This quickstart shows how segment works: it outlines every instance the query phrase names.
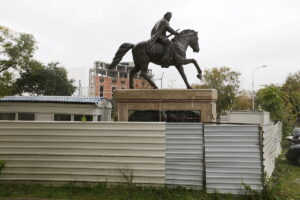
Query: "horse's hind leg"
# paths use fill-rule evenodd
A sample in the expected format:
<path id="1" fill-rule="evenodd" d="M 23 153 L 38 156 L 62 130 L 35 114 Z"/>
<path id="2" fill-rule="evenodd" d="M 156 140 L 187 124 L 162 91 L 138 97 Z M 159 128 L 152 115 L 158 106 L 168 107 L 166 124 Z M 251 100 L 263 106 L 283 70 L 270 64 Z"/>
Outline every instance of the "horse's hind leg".
<path id="1" fill-rule="evenodd" d="M 129 84 L 130 89 L 134 89 L 134 80 L 133 82 L 134 76 L 135 74 L 140 71 L 140 69 L 136 64 L 134 68 L 130 70 L 129 79 L 130 77 Z"/>
<path id="2" fill-rule="evenodd" d="M 155 89 L 159 89 L 158 88 L 156 85 L 147 74 L 148 66 L 149 63 L 145 64 L 141 67 L 141 72 L 140 76 L 142 77 L 149 82 L 151 86 Z"/>

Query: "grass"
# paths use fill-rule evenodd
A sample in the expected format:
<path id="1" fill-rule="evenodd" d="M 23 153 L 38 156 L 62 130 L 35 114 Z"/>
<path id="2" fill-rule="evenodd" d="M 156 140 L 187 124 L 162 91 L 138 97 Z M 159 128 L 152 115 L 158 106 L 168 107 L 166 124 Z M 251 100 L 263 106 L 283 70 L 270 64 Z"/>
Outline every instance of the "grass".
<path id="1" fill-rule="evenodd" d="M 0 197 L 10 198 L 16 198 L 53 199 L 92 200 L 103 200 L 101 199 L 110 200 L 161 200 L 165 199 L 180 200 L 208 200 L 229 199 L 236 200 L 241 199 L 232 195 L 209 194 L 211 195 L 206 194 L 201 191 L 191 190 L 185 189 L 181 187 L 171 189 L 164 187 L 159 188 L 147 187 L 137 187 L 131 188 L 124 186 L 114 186 L 108 187 L 104 184 L 100 184 L 94 187 L 80 187 L 72 185 L 68 185 L 59 187 L 49 186 L 33 185 L 0 184 Z"/>
<path id="2" fill-rule="evenodd" d="M 81 187 L 73 185 L 72 184 L 58 187 L 52 186 L 45 186 L 34 184 L 14 184 L 0 183 L 0 199 L 6 198 L 9 199 L 19 198 L 26 199 L 30 198 L 37 199 L 57 199 L 88 200 L 157 200 L 161 200 L 165 199 L 176 200 L 300 200 L 300 166 L 293 165 L 286 160 L 284 156 L 286 150 L 284 150 L 282 155 L 277 160 L 276 167 L 272 177 L 267 183 L 264 192 L 253 191 L 249 188 L 244 195 L 235 196 L 230 194 L 221 194 L 217 193 L 211 194 L 207 194 L 201 191 L 186 189 L 181 187 L 173 188 L 162 187 L 158 188 L 150 187 L 129 187 L 125 185 L 111 186 L 104 184 L 100 184 L 96 186 L 87 186 Z"/>
<path id="3" fill-rule="evenodd" d="M 274 193 L 277 198 L 277 199 L 288 200 L 300 200 L 300 166 L 298 166 L 292 163 L 288 162 L 284 156 L 287 150 L 289 143 L 284 141 L 283 146 L 283 151 L 281 155 L 279 157 L 276 162 L 276 167 L 270 180 L 267 186 L 269 187 L 269 191 Z"/>

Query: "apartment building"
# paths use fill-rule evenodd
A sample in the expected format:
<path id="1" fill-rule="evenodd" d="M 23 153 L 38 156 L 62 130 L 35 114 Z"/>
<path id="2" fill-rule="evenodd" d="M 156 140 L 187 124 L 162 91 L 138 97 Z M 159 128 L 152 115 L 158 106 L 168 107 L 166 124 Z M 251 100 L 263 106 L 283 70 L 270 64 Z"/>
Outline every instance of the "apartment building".
<path id="1" fill-rule="evenodd" d="M 134 67 L 134 62 L 123 62 L 117 65 L 116 69 L 108 70 L 110 64 L 100 61 L 94 61 L 94 67 L 89 70 L 89 96 L 94 97 L 103 97 L 107 99 L 112 99 L 112 94 L 115 89 L 129 89 L 129 74 L 130 70 Z M 137 74 L 134 78 L 134 82 L 135 88 L 142 89 L 148 89 L 152 88 L 150 84 L 143 78 L 139 78 Z M 148 75 L 152 78 L 152 71 L 148 69 Z"/>

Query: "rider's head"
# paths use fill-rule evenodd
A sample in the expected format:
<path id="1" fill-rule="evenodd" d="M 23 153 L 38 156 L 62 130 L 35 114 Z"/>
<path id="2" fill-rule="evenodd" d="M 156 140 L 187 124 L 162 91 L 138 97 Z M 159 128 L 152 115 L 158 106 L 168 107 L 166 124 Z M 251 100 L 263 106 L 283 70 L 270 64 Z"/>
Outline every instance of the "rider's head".
<path id="1" fill-rule="evenodd" d="M 170 20 L 172 16 L 172 13 L 171 12 L 167 12 L 164 16 L 164 20 L 165 18 L 167 21 L 171 21 Z"/>

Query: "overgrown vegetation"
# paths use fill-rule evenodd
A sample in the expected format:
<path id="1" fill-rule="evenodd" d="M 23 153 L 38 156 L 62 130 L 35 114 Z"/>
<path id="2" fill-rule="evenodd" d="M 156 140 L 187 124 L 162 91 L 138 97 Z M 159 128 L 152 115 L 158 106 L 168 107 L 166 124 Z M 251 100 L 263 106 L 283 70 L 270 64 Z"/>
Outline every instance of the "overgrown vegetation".
<path id="1" fill-rule="evenodd" d="M 283 125 L 283 136 L 286 136 L 292 132 L 293 125 L 297 119 L 298 114 L 299 114 L 297 110 L 295 108 L 298 106 L 293 104 L 294 103 L 289 100 L 291 99 L 288 93 L 284 91 L 282 87 L 272 84 L 271 85 L 267 85 L 263 88 L 258 91 L 257 94 L 256 99 L 257 105 L 259 105 L 263 110 L 268 111 L 270 112 L 271 118 L 274 121 L 282 121 Z"/>
<path id="2" fill-rule="evenodd" d="M 135 187 L 134 186 L 133 180 L 134 178 L 134 170 L 130 168 L 129 168 L 127 164 L 126 164 L 119 169 L 119 170 L 122 176 L 125 180 L 125 182 L 129 188 Z"/>
<path id="3" fill-rule="evenodd" d="M 92 187 L 80 187 L 72 185 L 68 185 L 59 187 L 50 186 L 32 185 L 20 185 L 4 184 L 0 184 L 0 197 L 13 198 L 34 198 L 53 199 L 92 200 L 97 200 L 101 199 L 110 200 L 161 200 L 165 199 L 176 200 L 246 200 L 250 199 L 248 195 L 242 195 L 236 196 L 229 194 L 218 194 L 220 193 L 207 194 L 201 191 L 186 189 L 181 187 L 173 188 L 162 187 L 158 188 L 152 187 L 142 187 L 134 186 L 136 187 L 118 186 L 109 186 L 105 184 L 100 184 L 96 186 Z"/>
<path id="4" fill-rule="evenodd" d="M 0 160 L 0 174 L 2 169 L 3 168 L 5 167 L 5 161 Z"/>

